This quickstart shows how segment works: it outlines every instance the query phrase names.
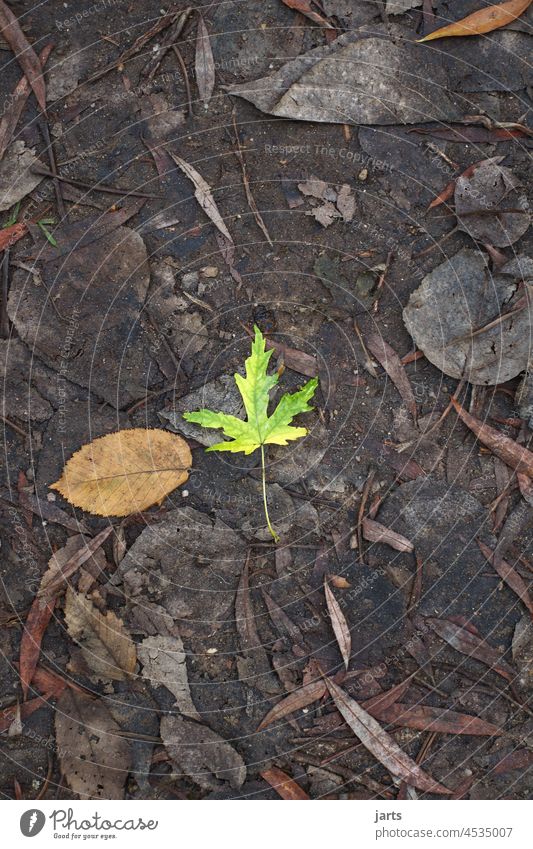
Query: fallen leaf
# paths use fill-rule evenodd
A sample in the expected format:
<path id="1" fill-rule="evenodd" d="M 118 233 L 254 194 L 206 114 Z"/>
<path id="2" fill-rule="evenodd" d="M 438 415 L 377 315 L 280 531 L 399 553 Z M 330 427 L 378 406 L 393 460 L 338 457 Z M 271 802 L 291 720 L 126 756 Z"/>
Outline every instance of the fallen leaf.
<path id="1" fill-rule="evenodd" d="M 326 575 L 324 581 L 324 588 L 327 605 L 332 624 L 333 629 L 346 669 L 348 669 L 351 653 L 351 636 L 348 624 L 338 602 L 328 584 Z"/>
<path id="2" fill-rule="evenodd" d="M 339 589 L 346 589 L 351 587 L 351 585 L 347 579 L 340 575 L 328 573 L 328 578 L 331 584 L 335 587 Z"/>
<path id="3" fill-rule="evenodd" d="M 11 144 L 0 162 L 0 212 L 10 209 L 29 194 L 42 181 L 43 177 L 33 172 L 32 168 L 38 161 L 32 149 L 27 148 L 23 140 L 16 140 Z"/>
<path id="4" fill-rule="evenodd" d="M 323 27 L 330 29 L 333 29 L 332 25 L 322 16 L 311 8 L 311 0 L 282 0 L 284 5 L 299 12 L 309 19 Z"/>
<path id="5" fill-rule="evenodd" d="M 208 31 L 203 18 L 200 16 L 198 22 L 195 58 L 195 64 L 196 80 L 200 97 L 203 102 L 206 109 L 213 93 L 215 82 L 215 65 Z"/>
<path id="6" fill-rule="evenodd" d="M 318 374 L 318 366 L 316 357 L 299 350 L 290 347 L 280 342 L 270 339 L 266 339 L 266 346 L 267 350 L 273 349 L 277 355 L 282 357 L 285 366 L 295 371 L 308 377 L 316 377 Z"/>
<path id="7" fill-rule="evenodd" d="M 327 202 L 315 208 L 311 211 L 306 213 L 306 215 L 314 217 L 318 223 L 319 223 L 325 228 L 329 227 L 336 219 L 341 217 L 341 214 L 331 202 L 327 201 Z"/>
<path id="8" fill-rule="evenodd" d="M 24 76 L 17 84 L 10 98 L 10 106 L 5 111 L 0 121 L 0 160 L 1 160 L 12 138 L 18 122 L 23 111 L 31 89 L 28 79 Z M 39 61 L 42 69 L 44 67 L 50 54 L 53 49 L 54 44 L 48 44 L 41 52 L 39 56 Z"/>
<path id="9" fill-rule="evenodd" d="M 41 63 L 37 55 L 27 40 L 15 16 L 4 0 L 0 0 L 0 32 L 13 51 L 35 95 L 41 111 L 46 115 L 46 88 L 43 76 Z"/>
<path id="10" fill-rule="evenodd" d="M 177 636 L 150 636 L 142 641 L 137 647 L 137 656 L 143 667 L 142 672 L 143 677 L 149 680 L 153 686 L 165 686 L 176 698 L 175 705 L 182 714 L 190 718 L 202 721 L 192 701 L 187 673 L 186 656 L 181 638 Z"/>
<path id="11" fill-rule="evenodd" d="M 525 581 L 513 567 L 494 552 L 484 543 L 478 539 L 477 541 L 481 551 L 494 568 L 497 573 L 501 578 L 516 594 L 521 600 L 533 617 L 533 602 L 530 596 L 528 588 Z"/>
<path id="12" fill-rule="evenodd" d="M 102 700 L 82 695 L 67 688 L 57 704 L 55 718 L 57 753 L 62 772 L 70 789 L 82 799 L 95 800 L 124 799 L 125 787 L 131 762 L 130 742 L 120 735 L 120 729 Z"/>
<path id="13" fill-rule="evenodd" d="M 42 639 L 50 621 L 56 602 L 55 598 L 47 602 L 35 597 L 23 629 L 20 648 L 19 671 L 24 699 L 26 699 L 28 692 L 40 655 Z"/>
<path id="14" fill-rule="evenodd" d="M 378 522 L 365 516 L 362 521 L 363 535 L 366 540 L 373 542 L 379 542 L 387 544 L 396 550 L 409 553 L 414 550 L 413 543 L 400 534 L 395 532 Z"/>
<path id="15" fill-rule="evenodd" d="M 10 247 L 13 245 L 26 234 L 28 228 L 24 222 L 19 222 L 0 230 L 0 252 Z"/>
<path id="16" fill-rule="evenodd" d="M 205 789 L 214 790 L 224 786 L 222 781 L 228 782 L 233 789 L 240 789 L 246 778 L 246 766 L 242 758 L 231 745 L 208 727 L 176 716 L 162 716 L 160 732 L 163 743 L 174 764 L 182 775 L 190 777 L 196 784 Z"/>
<path id="17" fill-rule="evenodd" d="M 451 791 L 428 775 L 418 764 L 405 754 L 392 737 L 384 731 L 380 724 L 340 687 L 330 679 L 326 679 L 326 683 L 332 697 L 339 711 L 351 729 L 368 751 L 388 769 L 392 775 L 407 781 L 411 785 L 427 792 L 449 795 Z"/>
<path id="18" fill-rule="evenodd" d="M 14 722 L 20 722 L 21 719 L 25 719 L 32 715 L 37 710 L 47 705 L 48 700 L 55 694 L 50 694 L 36 697 L 21 704 L 18 703 L 0 710 L 0 732 L 7 732 L 11 728 Z"/>
<path id="19" fill-rule="evenodd" d="M 235 600 L 235 622 L 243 657 L 237 657 L 237 663 L 241 680 L 253 681 L 254 686 L 267 694 L 279 693 L 279 686 L 273 675 L 268 656 L 258 633 L 250 592 L 249 581 L 249 557 L 245 562 Z"/>
<path id="20" fill-rule="evenodd" d="M 490 772 L 494 775 L 500 775 L 515 769 L 519 769 L 524 773 L 533 763 L 533 751 L 526 749 L 517 749 L 504 756 Z"/>
<path id="21" fill-rule="evenodd" d="M 409 705 L 401 703 L 396 703 L 372 714 L 377 717 L 383 722 L 429 732 L 459 735 L 463 734 L 475 736 L 498 736 L 504 733 L 502 729 L 477 717 L 440 708 L 421 705 Z"/>
<path id="22" fill-rule="evenodd" d="M 285 800 L 308 800 L 309 796 L 305 792 L 292 778 L 280 769 L 275 766 L 260 772 L 261 777 Z"/>
<path id="23" fill-rule="evenodd" d="M 321 699 L 327 692 L 327 688 L 325 684 L 321 679 L 304 685 L 297 690 L 291 693 L 275 705 L 266 715 L 261 722 L 257 729 L 259 731 L 263 730 L 273 722 L 283 718 L 297 710 L 300 710 Z"/>
<path id="24" fill-rule="evenodd" d="M 350 186 L 347 184 L 342 184 L 338 192 L 336 203 L 337 208 L 341 214 L 344 222 L 348 223 L 352 220 L 355 213 L 356 207 L 355 197 Z"/>
<path id="25" fill-rule="evenodd" d="M 474 239 L 498 247 L 505 247 L 514 243 L 526 233 L 530 223 L 529 206 L 526 195 L 517 193 L 520 184 L 509 168 L 490 161 L 479 167 L 470 175 L 464 174 L 457 178 L 454 195 L 458 227 Z"/>
<path id="26" fill-rule="evenodd" d="M 420 74 L 420 47 L 406 42 L 394 42 L 386 37 L 366 33 L 363 38 L 360 31 L 356 29 L 340 36 L 330 44 L 318 47 L 290 61 L 270 76 L 227 87 L 229 93 L 248 100 L 265 113 L 295 120 L 331 123 L 389 125 L 430 121 L 456 121 L 461 118 L 456 107 L 446 93 L 447 85 L 445 68 L 434 64 L 431 74 Z M 339 68 L 347 69 L 340 85 Z M 417 80 L 416 88 L 412 84 L 413 79 Z"/>
<path id="27" fill-rule="evenodd" d="M 505 662 L 500 653 L 489 645 L 481 638 L 462 627 L 449 620 L 427 617 L 426 621 L 435 632 L 450 645 L 461 653 L 474 658 L 483 663 L 509 681 L 515 680 L 516 674 L 510 666 Z"/>
<path id="28" fill-rule="evenodd" d="M 66 464 L 61 478 L 49 487 L 59 492 L 72 504 L 94 514 L 104 516 L 123 516 L 142 511 L 157 503 L 161 503 L 168 494 L 187 480 L 192 462 L 192 457 L 188 444 L 180 437 L 163 430 L 135 428 L 121 431 L 98 438 L 87 444 L 74 454 Z"/>
<path id="29" fill-rule="evenodd" d="M 401 397 L 405 403 L 414 420 L 416 421 L 417 413 L 416 403 L 410 383 L 398 354 L 394 350 L 383 338 L 380 334 L 371 334 L 368 338 L 366 343 L 368 348 L 381 365 L 396 387 Z"/>
<path id="30" fill-rule="evenodd" d="M 435 138 L 464 144 L 477 143 L 496 143 L 517 138 L 525 138 L 531 135 L 529 128 L 515 128 L 495 127 L 491 128 L 466 126 L 462 125 L 457 125 L 453 126 L 443 126 L 430 128 L 424 127 L 414 127 L 407 131 L 423 135 L 429 135 Z"/>
<path id="31" fill-rule="evenodd" d="M 530 691 L 533 687 L 533 623 L 528 615 L 524 614 L 515 627 L 512 643 L 512 652 L 513 660 L 519 670 L 518 682 L 522 689 Z"/>
<path id="32" fill-rule="evenodd" d="M 105 615 L 100 612 L 88 598 L 69 588 L 67 591 L 65 607 L 65 620 L 69 635 L 81 648 L 85 661 L 96 677 L 101 680 L 124 680 L 134 672 L 137 658 L 134 644 L 119 617 L 111 611 L 107 611 Z"/>
<path id="33" fill-rule="evenodd" d="M 206 214 L 224 237 L 233 246 L 234 242 L 225 224 L 214 199 L 209 185 L 199 173 L 196 169 L 180 157 L 169 151 L 170 155 L 175 163 L 191 181 L 195 188 L 195 196 L 198 202 Z"/>
<path id="34" fill-rule="evenodd" d="M 404 324 L 417 346 L 432 364 L 449 376 L 478 385 L 493 385 L 510 380 L 526 368 L 529 356 L 529 334 L 533 318 L 533 302 L 529 303 L 529 283 L 521 281 L 533 276 L 533 262 L 529 257 L 518 256 L 496 271 L 490 273 L 487 266 L 488 260 L 481 252 L 464 248 L 438 266 L 424 278 L 418 289 L 412 293 L 403 313 Z"/>
<path id="35" fill-rule="evenodd" d="M 38 598 L 44 602 L 49 601 L 66 583 L 85 562 L 97 551 L 114 529 L 110 526 L 102 531 L 87 543 L 79 544 L 79 536 L 69 538 L 64 548 L 55 553 L 49 562 L 49 567 L 42 578 L 38 592 Z"/>
<path id="36" fill-rule="evenodd" d="M 532 0 L 507 0 L 507 2 L 482 8 L 475 12 L 456 22 L 440 28 L 418 40 L 421 43 L 445 37 L 469 36 L 487 33 L 507 25 L 520 16 L 531 4 Z"/>
<path id="37" fill-rule="evenodd" d="M 462 420 L 476 436 L 478 440 L 488 447 L 491 451 L 510 467 L 533 478 L 533 453 L 526 448 L 470 414 L 462 407 L 456 399 L 452 397 L 451 401 L 457 413 Z"/>
<path id="38" fill-rule="evenodd" d="M 446 185 L 446 186 L 430 204 L 428 207 L 428 211 L 444 203 L 452 197 L 453 197 L 457 181 L 458 178 L 455 178 Z M 506 156 L 499 156 L 481 160 L 473 164 L 463 171 L 460 176 L 466 178 L 471 177 L 478 168 L 484 165 L 491 164 L 500 164 Z"/>

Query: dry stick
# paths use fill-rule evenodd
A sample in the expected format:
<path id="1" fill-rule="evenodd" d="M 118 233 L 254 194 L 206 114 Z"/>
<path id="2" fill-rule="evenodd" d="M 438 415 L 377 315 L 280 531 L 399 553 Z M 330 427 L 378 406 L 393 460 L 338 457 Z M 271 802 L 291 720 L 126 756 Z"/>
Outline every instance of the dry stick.
<path id="1" fill-rule="evenodd" d="M 188 19 L 192 11 L 191 7 L 187 7 L 182 13 L 178 19 L 173 22 L 162 41 L 157 55 L 150 60 L 145 67 L 144 71 L 150 80 L 153 78 L 165 56 L 168 50 L 174 47 L 174 43 L 181 35 Z"/>
<path id="2" fill-rule="evenodd" d="M 362 524 L 367 501 L 369 496 L 375 475 L 375 469 L 372 469 L 369 474 L 365 482 L 359 507 L 357 521 L 358 558 L 360 562 L 363 562 L 363 535 Z"/>
<path id="3" fill-rule="evenodd" d="M 373 305 L 373 312 L 377 314 L 379 307 L 379 302 L 381 295 L 381 291 L 384 285 L 387 274 L 392 260 L 394 256 L 394 252 L 390 251 L 388 255 L 386 260 L 385 267 L 378 281 L 376 289 L 376 296 Z"/>
<path id="4" fill-rule="evenodd" d="M 240 143 L 237 126 L 235 110 L 234 109 L 232 117 L 237 147 L 233 150 L 239 162 L 241 167 L 243 183 L 248 204 L 251 211 L 258 226 L 264 235 L 271 247 L 273 247 L 273 243 L 264 221 L 260 213 L 251 190 L 244 157 Z"/>
<path id="5" fill-rule="evenodd" d="M 61 186 L 58 176 L 57 166 L 48 125 L 47 121 L 44 117 L 39 123 L 40 127 L 45 143 L 50 166 L 56 199 L 59 213 L 62 221 L 68 221 L 68 214 L 65 205 L 62 193 Z"/>
<path id="6" fill-rule="evenodd" d="M 5 424 L 13 430 L 24 438 L 25 438 L 29 435 L 25 431 L 12 421 L 2 414 L 0 414 L 0 417 Z"/>
<path id="7" fill-rule="evenodd" d="M 373 378 L 377 379 L 378 377 L 377 373 L 373 365 L 372 360 L 369 354 L 367 349 L 361 332 L 356 319 L 354 317 L 353 322 L 354 329 L 357 335 L 366 360 L 365 365 L 368 371 Z"/>
<path id="8" fill-rule="evenodd" d="M 152 199 L 158 199 L 164 196 L 160 195 L 139 192 L 127 189 L 120 189 L 98 184 L 94 185 L 75 179 L 67 178 L 58 174 L 54 175 L 54 173 L 40 164 L 32 167 L 30 172 L 54 178 L 60 181 L 77 187 L 86 189 L 90 191 L 94 191 L 116 195 L 136 197 Z"/>
<path id="9" fill-rule="evenodd" d="M 459 228 L 457 224 L 449 233 L 444 235 L 441 239 L 422 251 L 418 253 L 413 255 L 412 259 L 417 259 L 427 255 L 436 248 L 440 247 L 442 244 L 458 232 Z"/>
<path id="10" fill-rule="evenodd" d="M 2 293 L 1 310 L 0 333 L 0 338 L 6 339 L 9 335 L 9 320 L 7 310 L 7 305 L 9 289 L 9 262 L 10 252 L 9 248 L 5 248 L 2 266 Z"/>
<path id="11" fill-rule="evenodd" d="M 186 65 L 179 49 L 174 43 L 172 47 L 174 53 L 178 61 L 184 82 L 186 91 L 188 108 L 188 117 L 190 118 L 194 117 L 192 102 L 191 89 Z"/>

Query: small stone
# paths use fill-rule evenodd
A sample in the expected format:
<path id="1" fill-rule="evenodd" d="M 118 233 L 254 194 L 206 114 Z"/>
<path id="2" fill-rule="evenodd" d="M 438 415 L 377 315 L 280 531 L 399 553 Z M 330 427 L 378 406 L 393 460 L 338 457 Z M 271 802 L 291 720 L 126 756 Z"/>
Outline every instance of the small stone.
<path id="1" fill-rule="evenodd" d="M 197 285 L 199 277 L 198 272 L 194 271 L 195 272 L 190 272 L 183 275 L 181 280 L 182 284 L 182 288 L 188 291 L 192 290 Z"/>
<path id="2" fill-rule="evenodd" d="M 364 168 L 359 172 L 358 176 L 358 180 L 362 182 L 366 181 L 368 177 L 368 168 Z"/>

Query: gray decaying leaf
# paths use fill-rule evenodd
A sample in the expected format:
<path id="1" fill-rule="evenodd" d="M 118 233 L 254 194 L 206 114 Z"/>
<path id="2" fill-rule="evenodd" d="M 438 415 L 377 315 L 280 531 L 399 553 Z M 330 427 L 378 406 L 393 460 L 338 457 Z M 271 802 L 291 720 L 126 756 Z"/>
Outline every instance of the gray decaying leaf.
<path id="1" fill-rule="evenodd" d="M 508 168 L 493 162 L 480 167 L 469 177 L 463 175 L 457 178 L 454 199 L 459 228 L 476 240 L 498 247 L 503 247 L 513 244 L 527 231 L 530 223 L 529 205 L 526 197 L 518 195 L 519 182 Z M 520 211 L 502 212 L 498 210 L 516 210 Z"/>
<path id="2" fill-rule="evenodd" d="M 31 168 L 39 162 L 31 149 L 27 149 L 23 141 L 15 141 L 9 148 L 0 163 L 0 212 L 9 209 L 31 192 L 42 180 L 43 176 L 32 173 Z"/>
<path id="3" fill-rule="evenodd" d="M 531 289 L 527 281 L 522 289 L 519 282 L 533 276 L 533 260 L 523 256 L 516 257 L 492 275 L 488 269 L 486 260 L 480 252 L 464 249 L 440 265 L 424 278 L 420 287 L 412 294 L 403 314 L 404 323 L 416 344 L 423 352 L 429 361 L 446 374 L 457 379 L 463 377 L 471 383 L 479 385 L 493 385 L 510 380 L 526 368 L 530 353 L 530 335 L 533 316 L 532 296 L 525 305 L 521 298 Z M 512 312 L 521 300 L 524 307 Z"/>
<path id="4" fill-rule="evenodd" d="M 124 798 L 124 789 L 131 763 L 130 743 L 120 733 L 121 729 L 112 717 L 101 699 L 92 699 L 67 687 L 57 704 L 55 718 L 57 751 L 62 772 L 71 790 L 82 798 L 109 800 Z"/>
<path id="5" fill-rule="evenodd" d="M 394 739 L 382 728 L 380 724 L 341 688 L 330 679 L 326 679 L 326 683 L 337 708 L 352 730 L 364 745 L 393 775 L 401 778 L 411 785 L 427 792 L 442 794 L 448 794 L 452 792 L 435 780 L 428 774 L 400 748 Z"/>
<path id="6" fill-rule="evenodd" d="M 224 786 L 224 782 L 228 782 L 233 789 L 240 789 L 246 778 L 246 766 L 242 758 L 234 748 L 208 727 L 174 716 L 163 716 L 160 731 L 163 743 L 177 770 L 189 777 L 203 789 L 214 790 Z"/>
<path id="7" fill-rule="evenodd" d="M 417 412 L 416 403 L 411 385 L 397 352 L 385 341 L 381 335 L 376 333 L 370 335 L 367 340 L 367 347 L 379 362 L 394 384 L 414 419 L 416 420 Z"/>
<path id="8" fill-rule="evenodd" d="M 327 605 L 333 628 L 346 669 L 348 669 L 351 653 L 351 636 L 349 627 L 345 617 L 339 604 L 328 584 L 326 576 L 324 583 L 324 588 Z"/>
<path id="9" fill-rule="evenodd" d="M 400 15 L 412 9 L 422 5 L 422 0 L 387 0 L 386 5 L 386 11 L 388 15 Z"/>
<path id="10" fill-rule="evenodd" d="M 198 202 L 206 214 L 224 237 L 233 245 L 233 240 L 225 224 L 214 199 L 209 185 L 194 167 L 178 156 L 169 151 L 172 158 L 176 164 L 191 181 L 195 187 L 195 196 Z"/>
<path id="11" fill-rule="evenodd" d="M 220 441 L 219 434 L 183 419 L 182 413 L 186 411 L 204 408 L 223 410 L 229 414 L 240 417 L 243 409 L 242 400 L 232 375 L 224 375 L 207 383 L 200 389 L 194 390 L 190 393 L 176 400 L 174 407 L 171 411 L 164 410 L 159 413 L 159 417 L 169 423 L 165 426 L 174 432 L 180 433 L 187 437 L 195 440 L 206 447 L 213 445 Z"/>
<path id="12" fill-rule="evenodd" d="M 152 636 L 145 639 L 137 648 L 137 654 L 139 661 L 143 666 L 142 675 L 151 681 L 153 686 L 165 686 L 176 698 L 175 705 L 183 715 L 197 720 L 201 719 L 192 701 L 187 673 L 186 656 L 181 638 L 177 636 Z"/>
<path id="13" fill-rule="evenodd" d="M 207 636 L 222 626 L 229 615 L 233 620 L 233 606 L 246 551 L 244 540 L 221 520 L 213 521 L 204 514 L 190 508 L 180 508 L 168 512 L 163 520 L 146 528 L 127 552 L 112 580 L 118 582 L 122 579 L 132 602 L 142 604 L 150 600 L 162 606 L 172 617 L 183 638 L 190 633 Z"/>
<path id="14" fill-rule="evenodd" d="M 215 66 L 208 32 L 204 20 L 200 17 L 198 23 L 196 46 L 195 63 L 196 80 L 201 100 L 203 101 L 206 108 L 212 95 L 215 83 Z"/>
<path id="15" fill-rule="evenodd" d="M 248 100 L 265 113 L 298 120 L 334 123 L 389 125 L 433 121 L 452 121 L 461 119 L 458 111 L 446 94 L 447 81 L 444 71 L 433 63 L 431 73 L 427 64 L 429 60 L 419 45 L 407 43 L 395 43 L 387 39 L 356 30 L 342 35 L 330 44 L 316 48 L 288 63 L 271 76 L 230 87 L 228 92 Z"/>
<path id="16" fill-rule="evenodd" d="M 134 671 L 136 663 L 135 645 L 126 631 L 123 622 L 112 611 L 102 614 L 89 599 L 69 588 L 67 592 L 65 607 L 65 620 L 70 637 L 80 645 L 85 661 L 96 677 L 102 680 L 124 680 Z"/>
<path id="17" fill-rule="evenodd" d="M 235 600 L 235 619 L 242 653 L 242 657 L 237 658 L 239 678 L 249 686 L 253 686 L 268 695 L 279 693 L 279 686 L 271 668 L 267 653 L 258 634 L 249 583 L 249 565 L 247 560 L 244 565 Z"/>

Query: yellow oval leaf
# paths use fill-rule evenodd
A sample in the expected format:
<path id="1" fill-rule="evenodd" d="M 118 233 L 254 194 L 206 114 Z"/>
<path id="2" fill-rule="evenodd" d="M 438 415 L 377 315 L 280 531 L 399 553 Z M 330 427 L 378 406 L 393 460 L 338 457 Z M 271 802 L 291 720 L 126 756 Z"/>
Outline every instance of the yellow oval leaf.
<path id="1" fill-rule="evenodd" d="M 99 438 L 85 445 L 71 457 L 66 464 L 60 479 L 49 487 L 57 491 L 73 505 L 100 516 L 124 516 L 141 511 L 163 500 L 169 493 L 188 479 L 192 458 L 189 446 L 181 437 L 163 430 L 138 428 L 119 431 Z"/>
<path id="2" fill-rule="evenodd" d="M 468 36 L 487 33 L 507 25 L 520 16 L 531 4 L 532 0 L 507 0 L 507 2 L 482 8 L 461 20 L 438 29 L 417 41 L 421 43 L 445 37 Z"/>

